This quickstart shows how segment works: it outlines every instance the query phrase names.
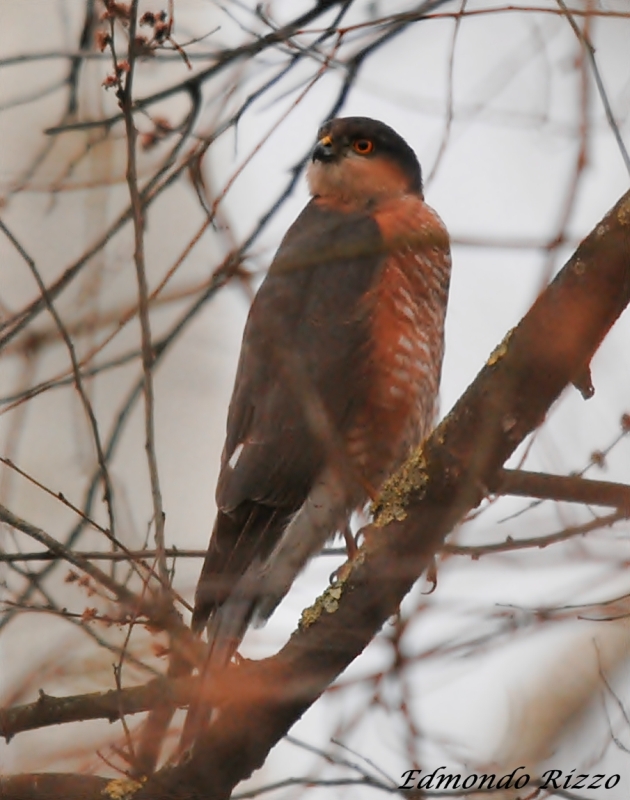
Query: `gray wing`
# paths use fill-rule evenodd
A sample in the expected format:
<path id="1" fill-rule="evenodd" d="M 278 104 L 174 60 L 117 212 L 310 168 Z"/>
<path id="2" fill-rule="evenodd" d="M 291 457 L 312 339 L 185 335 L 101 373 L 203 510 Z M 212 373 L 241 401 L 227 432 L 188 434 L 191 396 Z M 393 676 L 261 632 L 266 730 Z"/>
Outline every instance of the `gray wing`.
<path id="1" fill-rule="evenodd" d="M 278 544 L 289 521 L 303 505 L 327 461 L 328 436 L 341 437 L 349 429 L 367 391 L 368 371 L 364 368 L 369 349 L 369 305 L 366 299 L 384 259 L 379 231 L 371 217 L 321 209 L 312 201 L 289 230 L 253 303 L 247 321 L 228 418 L 226 439 L 216 497 L 219 510 L 196 595 L 193 625 L 198 630 L 232 594 L 239 580 L 244 593 L 242 579 L 252 564 L 263 564 Z M 240 623 L 243 632 L 255 608 L 253 601 Z"/>

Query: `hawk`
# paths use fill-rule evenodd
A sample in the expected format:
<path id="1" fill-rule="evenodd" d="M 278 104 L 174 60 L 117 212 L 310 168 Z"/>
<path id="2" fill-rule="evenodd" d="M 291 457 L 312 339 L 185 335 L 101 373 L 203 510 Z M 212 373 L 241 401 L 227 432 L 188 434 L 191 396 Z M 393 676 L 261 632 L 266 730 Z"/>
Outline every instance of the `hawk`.
<path id="1" fill-rule="evenodd" d="M 394 130 L 382 122 L 362 117 L 336 118 L 321 126 L 306 177 L 313 197 L 289 229 L 252 304 L 246 326 L 227 423 L 227 433 L 216 494 L 218 512 L 196 593 L 192 627 L 198 633 L 207 624 L 213 662 L 224 664 L 232 657 L 249 623 L 267 619 L 306 564 L 336 532 L 347 532 L 350 515 L 376 496 L 383 482 L 428 434 L 434 420 L 444 345 L 444 328 L 451 264 L 448 233 L 438 215 L 424 202 L 420 167 L 414 151 Z"/>

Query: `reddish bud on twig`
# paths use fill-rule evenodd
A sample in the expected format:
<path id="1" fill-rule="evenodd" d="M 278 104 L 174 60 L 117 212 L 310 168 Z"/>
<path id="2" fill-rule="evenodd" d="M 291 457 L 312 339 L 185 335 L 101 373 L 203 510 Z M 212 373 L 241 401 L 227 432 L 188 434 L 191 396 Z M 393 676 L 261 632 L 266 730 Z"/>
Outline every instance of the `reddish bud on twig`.
<path id="1" fill-rule="evenodd" d="M 596 466 L 603 469 L 606 464 L 606 458 L 604 453 L 600 451 L 594 451 L 591 455 L 591 462 Z"/>
<path id="2" fill-rule="evenodd" d="M 97 30 L 95 38 L 95 43 L 100 52 L 104 52 L 105 49 L 110 45 L 111 41 L 111 37 L 109 33 L 102 30 Z"/>

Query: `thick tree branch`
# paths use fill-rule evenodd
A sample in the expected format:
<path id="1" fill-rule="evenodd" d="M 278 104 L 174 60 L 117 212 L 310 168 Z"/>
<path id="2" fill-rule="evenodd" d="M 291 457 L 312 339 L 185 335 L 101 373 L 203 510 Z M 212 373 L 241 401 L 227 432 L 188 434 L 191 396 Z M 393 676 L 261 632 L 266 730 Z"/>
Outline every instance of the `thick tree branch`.
<path id="1" fill-rule="evenodd" d="M 184 764 L 158 772 L 134 795 L 137 800 L 195 800 L 227 800 L 234 786 L 262 764 L 271 748 L 332 682 L 358 656 L 391 615 L 442 544 L 450 529 L 484 497 L 506 460 L 525 437 L 542 422 L 549 408 L 567 385 L 583 372 L 600 343 L 630 300 L 630 191 L 579 247 L 574 256 L 514 330 L 510 332 L 455 407 L 417 454 L 389 481 L 376 510 L 376 523 L 366 530 L 365 543 L 339 580 L 303 616 L 299 629 L 277 656 L 258 662 L 244 662 L 217 675 L 212 690 L 212 705 L 220 709 Z"/>
<path id="2" fill-rule="evenodd" d="M 630 191 L 592 232 L 517 327 L 509 333 L 464 395 L 425 444 L 388 483 L 376 510 L 376 523 L 366 530 L 365 543 L 343 576 L 303 616 L 300 628 L 276 657 L 227 669 L 228 676 L 217 676 L 217 703 L 221 709 L 184 764 L 157 773 L 136 795 L 136 800 L 169 798 L 227 800 L 236 784 L 262 765 L 269 751 L 326 688 L 358 656 L 393 613 L 455 524 L 484 497 L 493 477 L 526 436 L 542 422 L 549 408 L 567 385 L 584 371 L 602 340 L 630 300 Z M 239 692 L 218 691 L 223 680 L 235 681 Z"/>
<path id="3" fill-rule="evenodd" d="M 54 798 L 63 798 L 67 800 L 102 800 L 107 796 L 102 793 L 110 783 L 109 779 L 96 776 L 63 774 L 55 773 L 37 773 L 13 776 L 0 777 L 0 798 L 8 800 L 50 800 Z"/>

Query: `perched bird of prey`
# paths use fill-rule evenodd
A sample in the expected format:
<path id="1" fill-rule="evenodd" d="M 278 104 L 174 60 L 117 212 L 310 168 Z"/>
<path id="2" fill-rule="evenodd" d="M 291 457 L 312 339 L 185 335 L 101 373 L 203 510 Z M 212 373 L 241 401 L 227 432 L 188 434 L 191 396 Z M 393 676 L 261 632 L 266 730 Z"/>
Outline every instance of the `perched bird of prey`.
<path id="1" fill-rule="evenodd" d="M 299 572 L 335 533 L 347 531 L 350 514 L 376 495 L 383 482 L 428 434 L 434 420 L 443 353 L 444 324 L 451 266 L 448 233 L 436 213 L 424 203 L 420 165 L 411 147 L 388 125 L 369 118 L 353 117 L 330 120 L 320 129 L 306 177 L 313 197 L 288 231 L 253 302 L 246 325 L 227 425 L 227 434 L 216 495 L 218 512 L 196 593 L 192 627 L 199 633 L 207 623 L 215 664 L 229 661 L 251 621 L 265 621 L 287 592 Z"/>

